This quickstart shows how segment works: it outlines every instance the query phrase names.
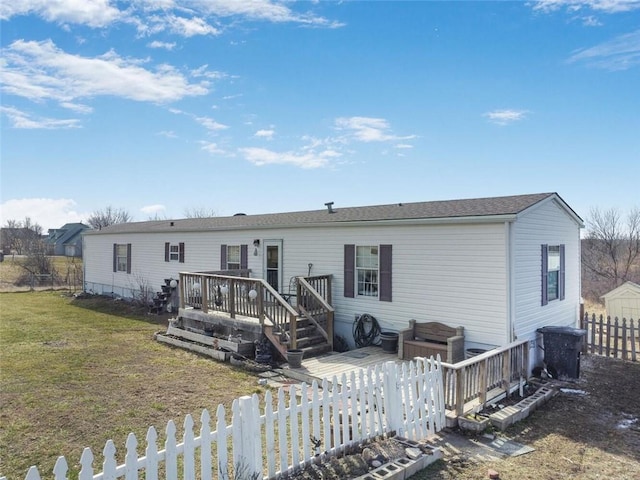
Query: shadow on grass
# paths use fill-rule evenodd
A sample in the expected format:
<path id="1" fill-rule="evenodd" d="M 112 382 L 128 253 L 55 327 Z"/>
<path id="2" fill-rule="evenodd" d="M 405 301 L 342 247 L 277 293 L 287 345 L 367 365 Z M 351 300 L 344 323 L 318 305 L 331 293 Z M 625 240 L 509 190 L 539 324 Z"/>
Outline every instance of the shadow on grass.
<path id="1" fill-rule="evenodd" d="M 76 296 L 72 296 L 72 305 L 99 313 L 117 316 L 129 319 L 141 321 L 152 324 L 165 326 L 172 315 L 167 313 L 161 314 L 150 314 L 147 307 L 139 303 L 101 295 L 80 294 Z"/>

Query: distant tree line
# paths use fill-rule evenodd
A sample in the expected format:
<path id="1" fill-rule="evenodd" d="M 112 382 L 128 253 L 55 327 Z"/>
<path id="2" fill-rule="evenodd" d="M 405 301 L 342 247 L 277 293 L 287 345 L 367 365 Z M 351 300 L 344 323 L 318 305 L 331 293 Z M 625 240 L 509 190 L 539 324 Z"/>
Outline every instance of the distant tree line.
<path id="1" fill-rule="evenodd" d="M 590 214 L 585 223 L 587 229 L 585 237 L 582 241 L 582 286 L 583 296 L 600 302 L 600 296 L 629 280 L 640 284 L 640 208 L 634 206 L 625 214 L 614 208 L 604 211 L 597 208 L 591 209 Z"/>

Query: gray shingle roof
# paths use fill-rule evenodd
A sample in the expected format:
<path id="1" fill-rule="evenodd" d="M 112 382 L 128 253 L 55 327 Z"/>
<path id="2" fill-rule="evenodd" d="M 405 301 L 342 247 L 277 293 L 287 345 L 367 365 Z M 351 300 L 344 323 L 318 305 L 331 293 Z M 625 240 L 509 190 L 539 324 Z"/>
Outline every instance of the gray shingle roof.
<path id="1" fill-rule="evenodd" d="M 197 218 L 126 223 L 109 226 L 100 231 L 87 231 L 85 234 L 184 231 L 195 231 L 287 227 L 294 227 L 351 222 L 383 221 L 388 220 L 448 219 L 464 217 L 480 217 L 510 215 L 515 215 L 543 200 L 553 196 L 558 196 L 555 192 L 534 194 L 485 198 L 391 204 L 385 205 L 357 207 L 344 207 L 334 206 L 331 214 L 326 207 L 320 210 L 254 215 L 239 215 L 226 217 Z"/>

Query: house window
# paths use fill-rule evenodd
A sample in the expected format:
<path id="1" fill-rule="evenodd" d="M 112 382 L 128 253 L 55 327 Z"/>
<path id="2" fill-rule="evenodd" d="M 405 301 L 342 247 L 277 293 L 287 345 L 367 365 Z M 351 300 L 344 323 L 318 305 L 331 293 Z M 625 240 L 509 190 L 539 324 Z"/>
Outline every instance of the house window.
<path id="1" fill-rule="evenodd" d="M 357 294 L 363 296 L 378 296 L 378 246 L 356 246 L 356 267 L 357 289 Z"/>
<path id="2" fill-rule="evenodd" d="M 185 258 L 185 243 L 181 242 L 177 244 L 172 244 L 166 241 L 165 246 L 165 262 L 177 261 L 184 264 Z"/>
<path id="3" fill-rule="evenodd" d="M 392 245 L 366 246 L 358 246 L 347 243 L 344 247 L 344 298 L 353 298 L 357 295 L 361 296 L 378 297 L 378 301 L 392 302 L 392 270 L 393 250 Z"/>
<path id="4" fill-rule="evenodd" d="M 547 305 L 549 301 L 560 300 L 564 300 L 565 296 L 565 245 L 550 245 L 542 244 L 542 306 Z"/>
<path id="5" fill-rule="evenodd" d="M 555 246 L 549 246 L 547 256 L 548 260 L 547 283 L 547 295 L 548 301 L 559 299 L 559 285 L 560 263 L 560 249 L 558 245 Z"/>
<path id="6" fill-rule="evenodd" d="M 227 245 L 227 264 L 226 269 L 231 270 L 236 270 L 241 268 L 240 253 L 240 245 Z"/>
<path id="7" fill-rule="evenodd" d="M 118 244 L 117 247 L 117 252 L 116 254 L 117 258 L 116 262 L 117 266 L 117 271 L 122 271 L 127 272 L 127 244 Z"/>
<path id="8" fill-rule="evenodd" d="M 113 244 L 113 272 L 122 272 L 131 273 L 131 244 Z"/>
<path id="9" fill-rule="evenodd" d="M 243 270 L 248 269 L 248 244 L 234 245 L 228 245 L 225 244 L 221 245 L 220 264 L 220 270 Z"/>

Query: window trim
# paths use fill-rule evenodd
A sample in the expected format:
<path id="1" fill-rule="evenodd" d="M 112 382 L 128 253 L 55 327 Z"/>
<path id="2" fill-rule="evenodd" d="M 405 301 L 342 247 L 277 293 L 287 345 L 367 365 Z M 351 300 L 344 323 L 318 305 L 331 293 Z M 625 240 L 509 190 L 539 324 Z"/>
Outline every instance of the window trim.
<path id="1" fill-rule="evenodd" d="M 174 262 L 185 263 L 185 246 L 184 242 L 175 243 L 165 242 L 165 262 Z"/>
<path id="2" fill-rule="evenodd" d="M 565 244 L 541 244 L 541 260 L 542 266 L 541 271 L 541 305 L 544 306 L 556 300 L 561 301 L 565 299 L 566 279 L 565 256 Z M 557 248 L 558 254 L 558 268 L 549 269 L 549 257 L 552 248 Z M 549 294 L 550 281 L 549 283 L 550 274 L 557 273 L 557 279 L 556 283 L 557 287 L 556 296 L 552 298 Z"/>
<path id="3" fill-rule="evenodd" d="M 240 260 L 239 269 L 244 270 L 248 269 L 248 244 L 233 244 L 229 245 L 225 244 L 220 244 L 220 270 L 224 271 L 227 270 L 236 270 L 234 269 L 228 269 L 228 246 L 236 247 L 235 246 L 239 247 L 240 251 Z"/>
<path id="4" fill-rule="evenodd" d="M 116 273 L 121 273 L 119 272 L 130 274 L 131 272 L 132 245 L 133 244 L 129 243 L 125 244 L 121 243 L 113 243 L 113 272 Z M 119 254 L 119 247 L 126 247 L 126 255 Z M 125 268 L 120 269 L 120 263 L 119 259 L 123 258 L 125 259 Z"/>
<path id="5" fill-rule="evenodd" d="M 346 298 L 377 298 L 379 301 L 392 302 L 392 245 L 388 244 L 363 244 L 358 245 L 354 244 L 345 244 L 343 262 L 344 283 L 343 296 Z M 378 289 L 376 296 L 357 295 L 357 288 L 356 247 L 377 246 L 378 248 L 378 277 L 377 281 Z"/>

